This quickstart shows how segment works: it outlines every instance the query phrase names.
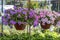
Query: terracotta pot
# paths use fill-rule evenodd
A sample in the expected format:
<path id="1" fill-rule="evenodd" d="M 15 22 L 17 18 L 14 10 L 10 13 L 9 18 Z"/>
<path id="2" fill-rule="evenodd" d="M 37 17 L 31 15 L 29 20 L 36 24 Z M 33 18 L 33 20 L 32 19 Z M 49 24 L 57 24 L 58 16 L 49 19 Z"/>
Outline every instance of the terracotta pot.
<path id="1" fill-rule="evenodd" d="M 41 27 L 44 29 L 49 29 L 51 24 L 44 23 L 46 24 L 44 25 L 43 26 L 41 22 Z"/>
<path id="2" fill-rule="evenodd" d="M 20 24 L 20 26 L 17 22 L 14 26 L 15 26 L 16 30 L 24 30 L 26 25 L 24 24 Z"/>

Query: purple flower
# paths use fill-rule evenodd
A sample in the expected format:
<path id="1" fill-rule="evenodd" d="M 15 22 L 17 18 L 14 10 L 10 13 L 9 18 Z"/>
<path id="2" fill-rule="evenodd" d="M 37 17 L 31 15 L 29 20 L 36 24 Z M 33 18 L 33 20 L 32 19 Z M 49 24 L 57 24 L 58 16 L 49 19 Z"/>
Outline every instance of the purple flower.
<path id="1" fill-rule="evenodd" d="M 35 28 L 38 24 L 38 21 L 35 20 L 33 25 Z"/>
<path id="2" fill-rule="evenodd" d="M 19 26 L 21 23 L 22 22 L 18 22 Z"/>
<path id="3" fill-rule="evenodd" d="M 44 10 L 43 13 L 45 14 L 49 11 L 46 10 Z"/>
<path id="4" fill-rule="evenodd" d="M 4 10 L 4 13 L 7 14 L 11 11 L 9 10 L 13 10 L 11 9 L 8 9 Z"/>
<path id="5" fill-rule="evenodd" d="M 60 26 L 60 21 L 58 21 L 56 25 L 56 26 Z"/>
<path id="6" fill-rule="evenodd" d="M 2 21 L 4 25 L 8 25 L 7 19 L 4 18 L 4 16 L 2 16 Z"/>
<path id="7" fill-rule="evenodd" d="M 34 13 L 35 11 L 36 10 L 30 9 L 30 11 Z"/>
<path id="8" fill-rule="evenodd" d="M 21 16 L 19 13 L 17 17 L 20 18 Z"/>
<path id="9" fill-rule="evenodd" d="M 4 14 L 4 16 L 8 16 L 8 14 Z"/>
<path id="10" fill-rule="evenodd" d="M 4 13 L 7 13 L 9 11 L 5 10 Z"/>
<path id="11" fill-rule="evenodd" d="M 11 19 L 10 24 L 16 24 L 16 23 L 13 19 L 12 21 Z"/>
<path id="12" fill-rule="evenodd" d="M 21 13 L 23 10 L 23 8 L 19 8 L 17 11 L 16 9 L 17 13 Z"/>
<path id="13" fill-rule="evenodd" d="M 40 15 L 41 19 L 43 17 L 45 17 L 44 13 L 41 12 Z"/>
<path id="14" fill-rule="evenodd" d="M 10 19 L 12 17 L 8 16 L 7 15 L 7 19 Z"/>
<path id="15" fill-rule="evenodd" d="M 35 15 L 34 14 L 31 10 L 29 13 L 29 17 L 31 18 Z"/>
<path id="16" fill-rule="evenodd" d="M 15 10 L 11 10 L 10 13 L 11 14 L 13 15 L 17 13 L 17 11 Z"/>
<path id="17" fill-rule="evenodd" d="M 47 24 L 50 24 L 52 22 L 48 21 L 47 20 Z"/>
<path id="18" fill-rule="evenodd" d="M 4 16 L 8 19 L 10 19 L 10 17 L 11 19 L 10 14 L 5 14 Z"/>
<path id="19" fill-rule="evenodd" d="M 14 9 L 17 9 L 16 5 L 15 7 L 14 5 Z"/>
<path id="20" fill-rule="evenodd" d="M 23 10 L 18 9 L 17 12 L 19 12 L 19 13 Z"/>
<path id="21" fill-rule="evenodd" d="M 39 15 L 35 15 L 35 20 L 39 20 L 40 16 Z"/>
<path id="22" fill-rule="evenodd" d="M 3 23 L 4 22 L 5 22 L 9 19 L 4 18 L 4 15 L 2 18 Z"/>
<path id="23" fill-rule="evenodd" d="M 27 16 L 25 16 L 25 20 L 27 20 Z"/>
<path id="24" fill-rule="evenodd" d="M 20 11 L 23 11 L 23 8 L 19 8 Z"/>
<path id="25" fill-rule="evenodd" d="M 55 18 L 51 16 L 50 19 L 51 20 L 53 20 L 54 22 Z"/>
<path id="26" fill-rule="evenodd" d="M 25 11 L 23 11 L 23 14 L 27 14 L 27 12 Z"/>
<path id="27" fill-rule="evenodd" d="M 4 25 L 8 25 L 8 22 L 4 21 L 6 22 L 3 22 Z"/>

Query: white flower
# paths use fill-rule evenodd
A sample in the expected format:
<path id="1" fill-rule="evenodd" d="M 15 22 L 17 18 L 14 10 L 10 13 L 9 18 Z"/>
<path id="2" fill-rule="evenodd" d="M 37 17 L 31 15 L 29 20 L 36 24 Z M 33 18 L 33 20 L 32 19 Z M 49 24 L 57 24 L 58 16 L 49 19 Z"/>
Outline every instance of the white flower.
<path id="1" fill-rule="evenodd" d="M 47 20 L 47 24 L 50 24 L 52 22 L 48 21 Z"/>
<path id="2" fill-rule="evenodd" d="M 51 20 L 55 20 L 55 18 L 51 16 L 50 19 Z"/>
<path id="3" fill-rule="evenodd" d="M 42 25 L 45 25 L 45 22 L 42 22 Z"/>
<path id="4" fill-rule="evenodd" d="M 43 22 L 47 22 L 48 20 L 48 18 L 42 18 L 41 21 Z"/>
<path id="5" fill-rule="evenodd" d="M 54 21 L 50 21 L 52 25 L 53 23 L 54 25 Z"/>

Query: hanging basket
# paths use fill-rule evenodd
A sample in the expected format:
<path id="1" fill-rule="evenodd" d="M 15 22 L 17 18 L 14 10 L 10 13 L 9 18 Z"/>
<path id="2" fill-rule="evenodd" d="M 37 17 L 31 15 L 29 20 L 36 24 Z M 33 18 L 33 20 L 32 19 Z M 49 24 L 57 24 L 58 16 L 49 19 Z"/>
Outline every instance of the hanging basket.
<path id="1" fill-rule="evenodd" d="M 15 26 L 16 30 L 24 30 L 26 25 L 24 24 L 20 24 L 20 26 L 17 22 L 14 26 Z"/>
<path id="2" fill-rule="evenodd" d="M 49 29 L 51 24 L 44 23 L 46 24 L 44 25 L 43 26 L 41 22 L 41 27 L 44 29 Z"/>

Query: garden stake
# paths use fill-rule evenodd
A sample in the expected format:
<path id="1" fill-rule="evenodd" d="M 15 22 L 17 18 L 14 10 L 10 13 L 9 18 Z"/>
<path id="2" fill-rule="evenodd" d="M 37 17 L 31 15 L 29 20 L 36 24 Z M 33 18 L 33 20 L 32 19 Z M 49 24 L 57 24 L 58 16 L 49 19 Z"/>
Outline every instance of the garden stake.
<path id="1" fill-rule="evenodd" d="M 30 24 L 28 28 L 29 40 L 31 40 L 30 36 L 31 30 Z M 28 0 L 28 9 L 30 12 L 30 6 L 31 8 L 30 3 L 31 5 L 30 1 L 31 0 Z"/>
<path id="2" fill-rule="evenodd" d="M 3 23 L 2 21 L 1 32 L 1 36 L 3 36 Z M 3 0 L 2 1 L 2 14 L 3 12 Z"/>

